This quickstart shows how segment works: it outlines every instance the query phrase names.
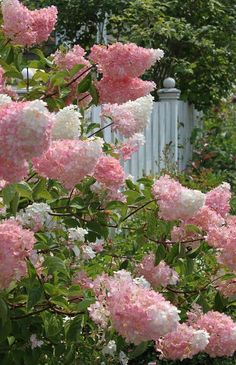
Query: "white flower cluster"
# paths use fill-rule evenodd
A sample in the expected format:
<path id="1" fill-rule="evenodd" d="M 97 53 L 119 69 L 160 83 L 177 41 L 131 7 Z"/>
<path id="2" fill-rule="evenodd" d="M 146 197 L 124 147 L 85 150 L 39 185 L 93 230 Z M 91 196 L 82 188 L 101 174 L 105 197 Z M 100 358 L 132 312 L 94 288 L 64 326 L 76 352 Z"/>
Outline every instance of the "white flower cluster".
<path id="1" fill-rule="evenodd" d="M 193 215 L 197 213 L 198 210 L 202 208 L 205 202 L 205 194 L 198 190 L 193 190 L 185 188 L 186 189 L 182 189 L 180 199 L 181 203 L 178 208 L 180 214 L 183 219 L 187 219 L 192 217 Z"/>
<path id="2" fill-rule="evenodd" d="M 150 288 L 151 286 L 149 282 L 143 277 L 145 276 L 139 276 L 141 277 L 137 277 L 133 279 L 134 283 L 139 286 L 145 288 Z"/>
<path id="3" fill-rule="evenodd" d="M 164 52 L 163 50 L 158 48 L 159 49 L 152 49 L 153 55 L 153 62 L 157 61 L 155 60 L 160 61 L 164 56 Z"/>
<path id="4" fill-rule="evenodd" d="M 117 350 L 116 342 L 114 340 L 110 340 L 107 345 L 103 347 L 102 352 L 103 355 L 108 355 L 113 357 L 115 354 L 115 353 Z"/>
<path id="5" fill-rule="evenodd" d="M 76 139 L 80 136 L 81 130 L 81 123 L 80 118 L 81 120 L 82 116 L 78 109 L 79 108 L 75 105 L 70 105 L 66 107 L 65 107 L 58 112 L 55 116 L 55 120 L 52 131 L 52 140 L 69 139 Z"/>
<path id="6" fill-rule="evenodd" d="M 51 209 L 49 205 L 45 203 L 32 203 L 34 204 L 28 206 L 25 210 L 21 210 L 17 213 L 16 220 L 23 226 L 31 229 L 34 231 L 55 229 L 58 225 L 53 219 L 53 217 L 49 214 L 52 213 Z"/>
<path id="7" fill-rule="evenodd" d="M 119 360 L 121 365 L 128 365 L 128 362 L 129 360 L 126 354 L 122 351 L 120 351 L 119 356 Z"/>
<path id="8" fill-rule="evenodd" d="M 6 104 L 11 103 L 12 101 L 11 97 L 5 94 L 0 94 L 0 106 Z"/>
<path id="9" fill-rule="evenodd" d="M 208 344 L 210 336 L 208 332 L 204 330 L 195 330 L 192 335 L 191 342 L 191 346 L 193 353 L 197 353 L 203 351 L 206 347 Z"/>
<path id="10" fill-rule="evenodd" d="M 22 151 L 26 159 L 38 156 L 45 151 L 48 147 L 50 136 L 50 132 L 51 126 L 53 119 L 52 114 L 48 111 L 46 103 L 40 100 L 35 100 L 30 102 L 24 107 L 20 116 L 20 121 L 18 133 L 18 148 L 21 146 Z"/>
<path id="11" fill-rule="evenodd" d="M 135 120 L 135 128 L 134 133 L 138 133 L 143 131 L 148 124 L 149 124 L 153 107 L 153 102 L 154 98 L 150 93 L 149 95 L 142 97 L 139 98 L 133 101 L 129 101 L 121 105 L 123 113 L 124 112 L 130 112 Z"/>
<path id="12" fill-rule="evenodd" d="M 88 232 L 87 230 L 79 227 L 75 228 L 69 228 L 68 231 L 68 235 L 69 245 L 72 244 L 71 247 L 75 255 L 83 260 L 89 260 L 95 258 L 97 252 L 101 251 L 102 248 L 101 243 L 93 243 L 83 244 L 80 246 L 78 246 L 78 243 L 84 243 L 85 241 L 85 235 L 89 233 Z"/>
<path id="13" fill-rule="evenodd" d="M 88 232 L 87 230 L 80 227 L 76 227 L 78 228 L 69 228 L 68 231 L 68 237 L 69 241 L 75 242 L 74 241 L 84 242 L 85 235 L 89 233 Z"/>

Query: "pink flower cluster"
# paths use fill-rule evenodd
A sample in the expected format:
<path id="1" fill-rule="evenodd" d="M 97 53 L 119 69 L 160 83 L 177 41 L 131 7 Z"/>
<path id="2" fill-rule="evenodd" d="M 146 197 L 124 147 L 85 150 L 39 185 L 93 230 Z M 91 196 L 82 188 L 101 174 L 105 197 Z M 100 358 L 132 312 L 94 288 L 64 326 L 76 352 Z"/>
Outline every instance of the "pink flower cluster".
<path id="1" fill-rule="evenodd" d="M 139 265 L 137 265 L 137 274 L 144 277 L 153 287 L 157 287 L 160 286 L 165 287 L 169 285 L 176 285 L 178 281 L 179 277 L 176 271 L 175 271 L 168 266 L 163 260 L 157 265 L 155 265 L 155 255 L 153 253 L 145 255 L 143 259 Z"/>
<path id="2" fill-rule="evenodd" d="M 181 217 L 182 221 L 180 226 L 172 228 L 172 239 L 181 241 L 194 239 L 194 241 L 199 237 L 203 238 L 204 234 L 209 245 L 214 247 L 218 250 L 217 260 L 222 264 L 226 266 L 233 271 L 236 270 L 236 242 L 235 238 L 236 228 L 236 218 L 229 215 L 231 194 L 229 184 L 224 183 L 212 190 L 205 195 L 205 202 L 203 206 L 194 213 L 188 217 Z M 167 199 L 167 204 L 165 201 L 165 207 L 170 208 L 168 204 L 170 196 L 174 199 L 174 188 L 179 189 L 180 187 L 176 183 L 172 185 L 172 189 L 170 194 L 166 196 L 162 195 L 162 198 Z M 189 230 L 189 226 L 195 226 L 200 230 Z M 163 202 L 161 200 L 160 207 L 162 209 Z M 166 211 L 165 218 L 168 214 L 168 211 Z M 158 187 L 158 188 L 160 192 L 160 187 Z"/>
<path id="3" fill-rule="evenodd" d="M 226 217 L 230 210 L 230 201 L 231 197 L 230 186 L 228 183 L 224 183 L 207 193 L 206 196 L 205 205 L 207 206 L 223 217 Z"/>
<path id="4" fill-rule="evenodd" d="M 197 329 L 201 329 L 206 331 L 210 334 L 209 342 L 204 351 L 212 358 L 217 357 L 232 356 L 236 350 L 236 325 L 230 317 L 222 313 L 211 311 L 205 314 L 204 314 L 193 323 L 193 327 Z"/>
<path id="5" fill-rule="evenodd" d="M 3 25 L 3 29 L 6 35 L 14 44 L 18 44 L 24 46 L 30 46 L 41 43 L 47 40 L 53 29 L 57 20 L 57 8 L 54 6 L 37 10 L 32 11 L 22 4 L 17 0 L 3 0 L 2 3 Z"/>
<path id="6" fill-rule="evenodd" d="M 0 66 L 0 95 L 1 93 L 0 101 L 0 105 L 4 104 L 8 102 L 9 102 L 10 98 L 7 97 L 7 95 L 10 97 L 14 97 L 15 99 L 16 95 L 15 92 L 9 87 L 6 84 L 6 79 L 4 75 L 5 72 L 3 68 Z"/>
<path id="7" fill-rule="evenodd" d="M 43 176 L 49 178 L 58 180 L 68 189 L 72 188 L 84 178 L 85 176 L 93 174 L 94 169 L 99 158 L 102 152 L 102 145 L 100 139 L 91 139 L 89 140 L 60 140 L 52 142 L 49 148 L 41 157 L 33 159 L 33 164 L 36 171 Z"/>
<path id="8" fill-rule="evenodd" d="M 113 191 L 116 190 L 121 187 L 124 183 L 125 176 L 123 167 L 120 164 L 119 160 L 113 157 L 104 155 L 99 158 L 99 159 L 96 165 L 93 175 L 99 183 L 103 184 L 108 189 Z"/>
<path id="9" fill-rule="evenodd" d="M 140 146 L 144 145 L 145 141 L 145 138 L 143 134 L 139 133 L 135 133 L 135 134 L 123 143 L 120 147 L 118 151 L 121 156 L 123 157 L 124 161 L 125 161 L 131 158 L 132 154 L 138 151 L 140 147 Z"/>
<path id="10" fill-rule="evenodd" d="M 0 106 L 0 177 L 10 182 L 19 181 L 27 175 L 28 163 L 26 162 L 30 160 L 34 157 L 39 156 L 48 149 L 50 141 L 50 135 L 52 124 L 52 117 L 46 108 L 44 102 L 36 100 L 31 102 L 13 102 Z"/>
<path id="11" fill-rule="evenodd" d="M 120 105 L 116 104 L 104 104 L 102 111 L 102 116 L 111 118 L 113 122 L 112 129 L 119 132 L 121 134 L 126 137 L 131 137 L 138 133 L 142 132 L 150 121 L 153 105 L 153 97 L 150 95 L 149 95 L 136 99 L 138 100 L 133 101 L 129 101 L 125 103 Z"/>
<path id="12" fill-rule="evenodd" d="M 33 246 L 36 241 L 34 237 L 34 233 L 28 230 L 22 228 L 16 221 L 12 220 L 5 220 L 0 225 L 0 288 L 7 288 L 13 280 L 17 280 L 26 275 L 27 269 L 25 260 L 27 256 L 32 252 Z"/>
<path id="13" fill-rule="evenodd" d="M 141 80 L 143 79 L 137 78 L 113 79 L 108 77 L 104 77 L 95 84 L 98 90 L 100 103 L 109 103 L 113 104 L 114 103 L 121 104 L 126 102 L 129 100 L 135 100 L 139 98 L 149 94 L 154 90 L 156 86 L 154 82 L 146 81 Z"/>
<path id="14" fill-rule="evenodd" d="M 142 81 L 139 77 L 157 61 L 161 59 L 164 55 L 162 50 L 146 49 L 138 46 L 132 43 L 124 44 L 118 42 L 109 46 L 94 45 L 91 49 L 90 58 L 94 63 L 98 65 L 98 70 L 103 74 L 103 78 L 96 84 L 100 95 L 100 103 L 123 103 L 129 100 L 134 100 L 150 93 L 154 89 L 155 85 L 154 83 L 146 81 Z"/>
<path id="15" fill-rule="evenodd" d="M 220 227 L 214 226 L 210 227 L 208 231 L 207 238 L 207 242 L 212 246 L 218 249 L 218 256 L 217 258 L 220 263 L 226 266 L 233 271 L 236 271 L 236 220 L 227 220 L 224 225 Z"/>
<path id="16" fill-rule="evenodd" d="M 86 67 L 90 67 L 90 62 L 84 58 L 85 54 L 85 50 L 80 46 L 79 45 L 75 45 L 74 47 L 67 52 L 64 53 L 64 52 L 57 50 L 53 57 L 53 60 L 56 65 L 62 70 L 66 70 L 68 71 L 72 70 L 73 67 L 79 64 L 84 65 L 86 69 Z M 83 67 L 80 72 L 80 73 L 84 71 Z"/>
<path id="17" fill-rule="evenodd" d="M 144 341 L 152 340 L 156 340 L 161 336 L 171 331 L 176 329 L 179 320 L 178 309 L 170 303 L 160 294 L 148 288 L 137 285 L 128 272 L 123 270 L 118 272 L 112 277 L 108 277 L 103 275 L 95 281 L 94 289 L 98 299 L 96 303 L 90 307 L 89 311 L 92 318 L 97 323 L 104 323 L 106 316 L 110 319 L 115 330 L 129 342 L 136 344 L 136 345 Z"/>
<path id="18" fill-rule="evenodd" d="M 85 72 L 91 65 L 89 61 L 85 59 L 85 51 L 80 45 L 76 45 L 71 49 L 65 53 L 60 50 L 56 51 L 53 58 L 54 62 L 60 70 L 64 70 L 71 71 L 73 67 L 80 64 L 85 66 L 81 70 L 77 72 L 73 78 L 77 80 L 71 84 L 70 89 L 71 87 L 71 92 L 68 96 L 67 101 L 66 100 L 67 105 L 71 104 L 77 96 L 77 87 L 83 78 L 87 75 L 89 71 Z M 78 102 L 81 106 L 87 105 L 91 101 L 91 97 L 87 97 L 84 99 L 84 103 L 80 104 L 79 100 L 83 98 L 86 94 L 83 93 L 79 95 Z M 69 77 L 67 81 L 70 81 Z"/>
<path id="19" fill-rule="evenodd" d="M 147 49 L 140 47 L 133 43 L 123 44 L 118 42 L 109 46 L 95 45 L 91 48 L 90 58 L 94 63 L 98 65 L 98 70 L 105 76 L 107 76 L 113 79 L 123 79 L 129 77 L 139 77 L 148 69 L 163 57 L 164 55 L 163 51 L 159 49 Z"/>
<path id="20" fill-rule="evenodd" d="M 230 298 L 234 296 L 236 296 L 236 278 L 231 278 L 233 279 L 223 280 L 219 280 L 217 283 L 217 290 L 225 297 Z"/>
<path id="21" fill-rule="evenodd" d="M 154 197 L 157 201 L 160 209 L 159 213 L 160 217 L 166 220 L 185 220 L 192 217 L 194 215 L 201 209 L 204 204 L 205 196 L 204 194 L 197 190 L 192 190 L 184 187 L 178 182 L 172 179 L 167 175 L 161 177 L 154 183 L 152 191 Z"/>
<path id="22" fill-rule="evenodd" d="M 198 354 L 200 352 L 204 351 L 209 341 L 209 335 L 206 331 L 202 330 L 198 330 L 186 324 L 180 324 L 175 331 L 170 332 L 156 342 L 156 348 L 158 352 L 162 352 L 160 357 L 170 360 L 182 360 L 187 358 L 192 359 L 194 355 Z"/>

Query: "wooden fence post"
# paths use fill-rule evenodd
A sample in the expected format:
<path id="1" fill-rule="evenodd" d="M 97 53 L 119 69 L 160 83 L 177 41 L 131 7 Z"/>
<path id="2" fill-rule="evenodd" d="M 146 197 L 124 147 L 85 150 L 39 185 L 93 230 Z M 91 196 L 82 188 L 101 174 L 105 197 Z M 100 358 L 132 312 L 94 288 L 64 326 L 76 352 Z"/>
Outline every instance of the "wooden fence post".
<path id="1" fill-rule="evenodd" d="M 160 152 L 160 170 L 166 166 L 166 158 L 177 167 L 178 161 L 178 109 L 179 99 L 181 92 L 179 89 L 175 88 L 175 80 L 172 78 L 166 78 L 163 83 L 163 88 L 158 91 L 159 101 L 158 115 Z"/>

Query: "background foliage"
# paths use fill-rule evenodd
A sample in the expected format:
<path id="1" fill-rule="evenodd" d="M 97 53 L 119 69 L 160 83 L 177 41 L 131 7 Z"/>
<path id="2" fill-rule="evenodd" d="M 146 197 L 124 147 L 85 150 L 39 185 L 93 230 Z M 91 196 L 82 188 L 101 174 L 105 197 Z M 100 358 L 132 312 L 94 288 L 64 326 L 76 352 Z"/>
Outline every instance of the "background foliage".
<path id="1" fill-rule="evenodd" d="M 157 64 L 147 76 L 157 83 L 157 89 L 161 87 L 163 79 L 168 76 L 176 77 L 178 87 L 182 90 L 182 98 L 193 103 L 200 109 L 208 109 L 211 105 L 218 104 L 221 98 L 231 92 L 236 70 L 236 0 L 188 0 L 184 1 L 180 0 L 113 0 L 91 0 L 87 1 L 79 0 L 66 1 L 62 0 L 25 0 L 24 2 L 33 6 L 43 6 L 53 4 L 59 8 L 59 19 L 57 32 L 64 34 L 63 39 L 74 43 L 78 43 L 87 48 L 96 41 L 97 25 L 103 23 L 107 13 L 108 20 L 107 30 L 109 41 L 122 40 L 133 42 L 145 47 L 162 48 L 165 52 L 165 57 L 160 64 Z"/>

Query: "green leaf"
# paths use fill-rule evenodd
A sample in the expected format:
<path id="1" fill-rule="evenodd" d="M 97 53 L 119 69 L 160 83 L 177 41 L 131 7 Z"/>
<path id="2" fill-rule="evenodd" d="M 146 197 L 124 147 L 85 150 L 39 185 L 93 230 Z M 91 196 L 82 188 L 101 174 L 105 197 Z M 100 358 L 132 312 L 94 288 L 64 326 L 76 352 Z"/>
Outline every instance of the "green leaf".
<path id="1" fill-rule="evenodd" d="M 51 196 L 47 189 L 47 184 L 45 179 L 42 179 L 34 186 L 33 191 L 33 198 L 36 200 L 43 199 L 47 200 L 51 199 Z"/>
<path id="2" fill-rule="evenodd" d="M 24 197 L 30 199 L 28 200 L 32 200 L 32 190 L 30 186 L 26 182 L 23 182 L 15 184 L 15 188 L 17 192 L 18 192 L 21 197 Z"/>
<path id="3" fill-rule="evenodd" d="M 136 347 L 130 354 L 129 352 L 129 359 L 131 359 L 131 360 L 136 358 L 140 356 L 148 349 L 149 345 L 149 343 L 148 342 L 144 342 L 139 345 L 137 346 Z"/>
<path id="4" fill-rule="evenodd" d="M 35 281 L 33 286 L 27 288 L 28 297 L 27 302 L 27 309 L 28 311 L 32 308 L 38 303 L 41 301 L 43 295 L 43 291 L 42 287 L 38 281 Z"/>
<path id="5" fill-rule="evenodd" d="M 18 209 L 19 199 L 19 194 L 17 193 L 15 193 L 14 197 L 10 203 L 10 207 L 11 211 L 12 212 L 15 217 Z"/>
<path id="6" fill-rule="evenodd" d="M 85 65 L 83 64 L 78 64 L 74 66 L 69 72 L 69 74 L 71 78 L 76 75 L 79 71 L 85 67 Z"/>
<path id="7" fill-rule="evenodd" d="M 4 204 L 8 206 L 9 206 L 10 203 L 13 199 L 15 195 L 15 186 L 13 185 L 9 185 L 2 190 Z"/>
<path id="8" fill-rule="evenodd" d="M 59 317 L 54 315 L 50 315 L 50 316 L 51 317 L 47 316 L 47 320 L 44 321 L 45 327 L 46 336 L 49 337 L 49 338 L 54 337 L 57 335 L 61 332 L 63 332 L 63 325 L 62 321 Z"/>
<path id="9" fill-rule="evenodd" d="M 83 93 L 89 90 L 91 86 L 92 81 L 92 77 L 90 73 L 78 84 L 77 88 L 77 92 L 79 93 Z"/>
<path id="10" fill-rule="evenodd" d="M 166 250 L 162 244 L 159 244 L 156 251 L 155 256 L 155 265 L 158 265 L 160 262 L 161 261 L 166 257 Z"/>
<path id="11" fill-rule="evenodd" d="M 77 304 L 76 309 L 76 310 L 80 312 L 80 311 L 82 312 L 86 310 L 87 310 L 87 309 L 91 304 L 95 303 L 95 299 L 93 298 L 88 298 L 86 299 L 85 299 Z"/>
<path id="12" fill-rule="evenodd" d="M 60 258 L 56 256 L 49 256 L 45 258 L 44 266 L 46 266 L 48 270 L 49 274 L 52 274 L 56 272 L 61 273 L 62 273 L 68 276 L 69 275 L 66 267 L 64 261 Z"/>
<path id="13" fill-rule="evenodd" d="M 119 201 L 111 201 L 107 204 L 106 209 L 109 209 L 107 210 L 112 209 L 110 210 L 122 208 L 126 205 L 125 204 Z"/>
<path id="14" fill-rule="evenodd" d="M 12 329 L 12 325 L 10 320 L 7 320 L 3 322 L 4 321 L 0 320 L 0 342 L 1 342 L 5 341 L 10 334 Z"/>
<path id="15" fill-rule="evenodd" d="M 76 317 L 67 324 L 66 325 L 66 337 L 67 341 L 70 341 L 77 342 L 80 336 L 81 325 L 82 321 L 82 317 L 81 315 L 77 315 Z"/>
<path id="16" fill-rule="evenodd" d="M 215 296 L 214 309 L 215 310 L 221 312 L 223 312 L 225 307 L 226 302 L 225 301 L 222 295 L 218 292 L 217 292 Z"/>
<path id="17" fill-rule="evenodd" d="M 1 297 L 0 299 L 0 318 L 3 324 L 7 321 L 8 315 L 8 308 L 5 302 Z"/>
<path id="18" fill-rule="evenodd" d="M 92 101 L 91 104 L 98 105 L 99 99 L 99 95 L 98 91 L 94 85 L 91 85 L 89 89 L 89 92 L 92 97 Z"/>

